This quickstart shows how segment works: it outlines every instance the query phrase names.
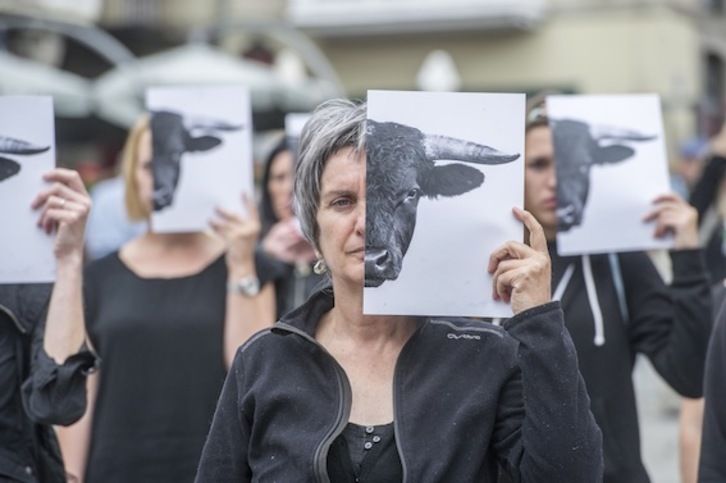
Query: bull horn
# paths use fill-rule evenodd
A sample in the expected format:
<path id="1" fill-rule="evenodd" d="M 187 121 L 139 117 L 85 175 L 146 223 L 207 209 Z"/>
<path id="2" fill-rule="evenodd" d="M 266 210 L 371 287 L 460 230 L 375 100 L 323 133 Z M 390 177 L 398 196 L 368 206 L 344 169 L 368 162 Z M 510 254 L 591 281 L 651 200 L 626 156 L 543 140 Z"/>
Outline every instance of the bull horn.
<path id="1" fill-rule="evenodd" d="M 244 124 L 233 124 L 219 119 L 207 118 L 199 116 L 190 117 L 184 122 L 189 130 L 194 130 L 196 129 L 208 131 L 237 131 L 244 128 Z"/>
<path id="2" fill-rule="evenodd" d="M 649 135 L 630 129 L 618 127 L 599 125 L 590 126 L 590 133 L 593 139 L 597 141 L 608 139 L 627 141 L 649 141 L 657 138 L 657 135 Z"/>
<path id="3" fill-rule="evenodd" d="M 423 141 L 424 149 L 427 159 L 431 161 L 442 160 L 453 160 L 478 164 L 489 165 L 494 165 L 508 163 L 519 158 L 520 154 L 508 154 L 485 145 L 446 136 L 438 135 L 425 135 Z"/>
<path id="4" fill-rule="evenodd" d="M 42 153 L 50 149 L 50 146 L 42 146 L 30 143 L 26 141 L 6 136 L 0 136 L 0 152 L 10 154 L 26 155 Z"/>

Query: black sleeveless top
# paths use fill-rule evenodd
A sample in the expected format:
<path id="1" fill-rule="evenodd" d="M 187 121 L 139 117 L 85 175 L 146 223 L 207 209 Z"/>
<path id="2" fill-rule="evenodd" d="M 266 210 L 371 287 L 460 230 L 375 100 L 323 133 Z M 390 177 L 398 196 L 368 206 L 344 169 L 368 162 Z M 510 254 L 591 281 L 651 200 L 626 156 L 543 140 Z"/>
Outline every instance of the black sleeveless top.
<path id="1" fill-rule="evenodd" d="M 94 413 L 91 444 L 87 469 L 87 482 L 117 483 L 136 482 L 177 483 L 192 482 L 226 372 L 223 355 L 223 335 L 225 315 L 227 270 L 223 255 L 197 274 L 175 278 L 141 278 L 126 267 L 115 253 L 90 264 L 86 274 L 86 320 L 89 334 L 101 359 L 100 384 Z"/>
<path id="2" fill-rule="evenodd" d="M 342 434 L 334 441 L 330 449 L 327 466 L 330 479 L 337 483 L 359 482 L 372 483 L 400 483 L 403 477 L 401 464 L 395 441 L 394 428 L 394 423 L 378 426 L 363 426 L 352 423 L 348 423 Z"/>

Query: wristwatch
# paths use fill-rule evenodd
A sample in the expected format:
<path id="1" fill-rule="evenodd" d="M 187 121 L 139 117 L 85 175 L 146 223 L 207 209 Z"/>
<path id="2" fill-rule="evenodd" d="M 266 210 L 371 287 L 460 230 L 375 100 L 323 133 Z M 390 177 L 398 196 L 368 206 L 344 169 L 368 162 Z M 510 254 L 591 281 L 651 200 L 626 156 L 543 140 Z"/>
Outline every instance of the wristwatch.
<path id="1" fill-rule="evenodd" d="M 229 292 L 239 293 L 247 297 L 254 297 L 260 292 L 260 283 L 258 277 L 254 276 L 247 276 L 235 281 L 230 281 L 227 288 Z"/>

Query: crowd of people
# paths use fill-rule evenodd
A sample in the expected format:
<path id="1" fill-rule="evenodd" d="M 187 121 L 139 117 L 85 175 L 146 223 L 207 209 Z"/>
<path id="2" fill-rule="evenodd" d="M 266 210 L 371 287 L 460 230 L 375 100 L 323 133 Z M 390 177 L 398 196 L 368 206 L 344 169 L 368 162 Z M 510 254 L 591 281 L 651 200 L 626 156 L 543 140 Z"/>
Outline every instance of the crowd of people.
<path id="1" fill-rule="evenodd" d="M 633 373 L 636 356 L 644 355 L 670 387 L 698 405 L 692 422 L 701 445 L 696 470 L 702 482 L 726 481 L 726 395 L 722 382 L 726 364 L 726 311 L 720 311 L 726 258 L 721 231 L 703 228 L 709 215 L 723 228 L 726 211 L 721 209 L 726 161 L 726 126 L 704 150 L 702 177 L 689 185 L 690 201 L 675 192 L 659 195 L 642 219 L 655 223 L 654 237 L 673 236 L 672 279 L 667 284 L 646 252 L 561 257 L 557 250 L 555 155 L 544 96 L 530 101 L 525 122 L 525 203 L 511 212 L 526 230 L 525 241 L 510 240 L 490 254 L 488 276 L 493 278 L 494 294 L 480 294 L 509 302 L 514 315 L 499 325 L 472 319 L 365 315 L 363 309 L 366 183 L 366 103 L 334 99 L 319 106 L 305 125 L 296 151 L 282 138 L 265 159 L 258 207 L 254 193 L 241 193 L 246 215 L 218 208 L 207 230 L 193 233 L 157 233 L 152 230 L 152 134 L 148 117 L 141 117 L 130 131 L 120 160 L 120 173 L 106 194 L 89 195 L 77 171 L 59 168 L 45 175 L 48 186 L 33 202 L 40 228 L 53 236 L 57 272 L 54 284 L 0 285 L 0 385 L 13 388 L 0 396 L 0 480 L 29 482 L 406 481 L 496 481 L 642 483 L 650 482 L 642 457 Z M 113 237 L 103 228 L 115 219 Z"/>

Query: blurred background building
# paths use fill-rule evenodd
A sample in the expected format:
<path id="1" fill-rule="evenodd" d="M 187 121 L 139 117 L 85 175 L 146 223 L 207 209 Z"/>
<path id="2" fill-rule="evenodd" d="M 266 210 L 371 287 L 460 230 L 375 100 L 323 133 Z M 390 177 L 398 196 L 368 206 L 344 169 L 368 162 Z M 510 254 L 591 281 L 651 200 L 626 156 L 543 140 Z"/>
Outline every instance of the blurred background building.
<path id="1" fill-rule="evenodd" d="M 248 81 L 253 94 L 254 120 L 258 131 L 281 128 L 284 112 L 308 110 L 325 98 L 337 96 L 364 97 L 367 88 L 526 92 L 551 89 L 575 93 L 660 93 L 671 154 L 683 139 L 714 134 L 722 122 L 726 103 L 726 0 L 219 0 L 202 3 L 194 0 L 0 0 L 0 93 L 49 92 L 56 98 L 59 143 L 78 146 L 75 157 L 93 140 L 96 152 L 108 164 L 126 127 L 143 105 L 143 89 L 150 84 Z"/>

